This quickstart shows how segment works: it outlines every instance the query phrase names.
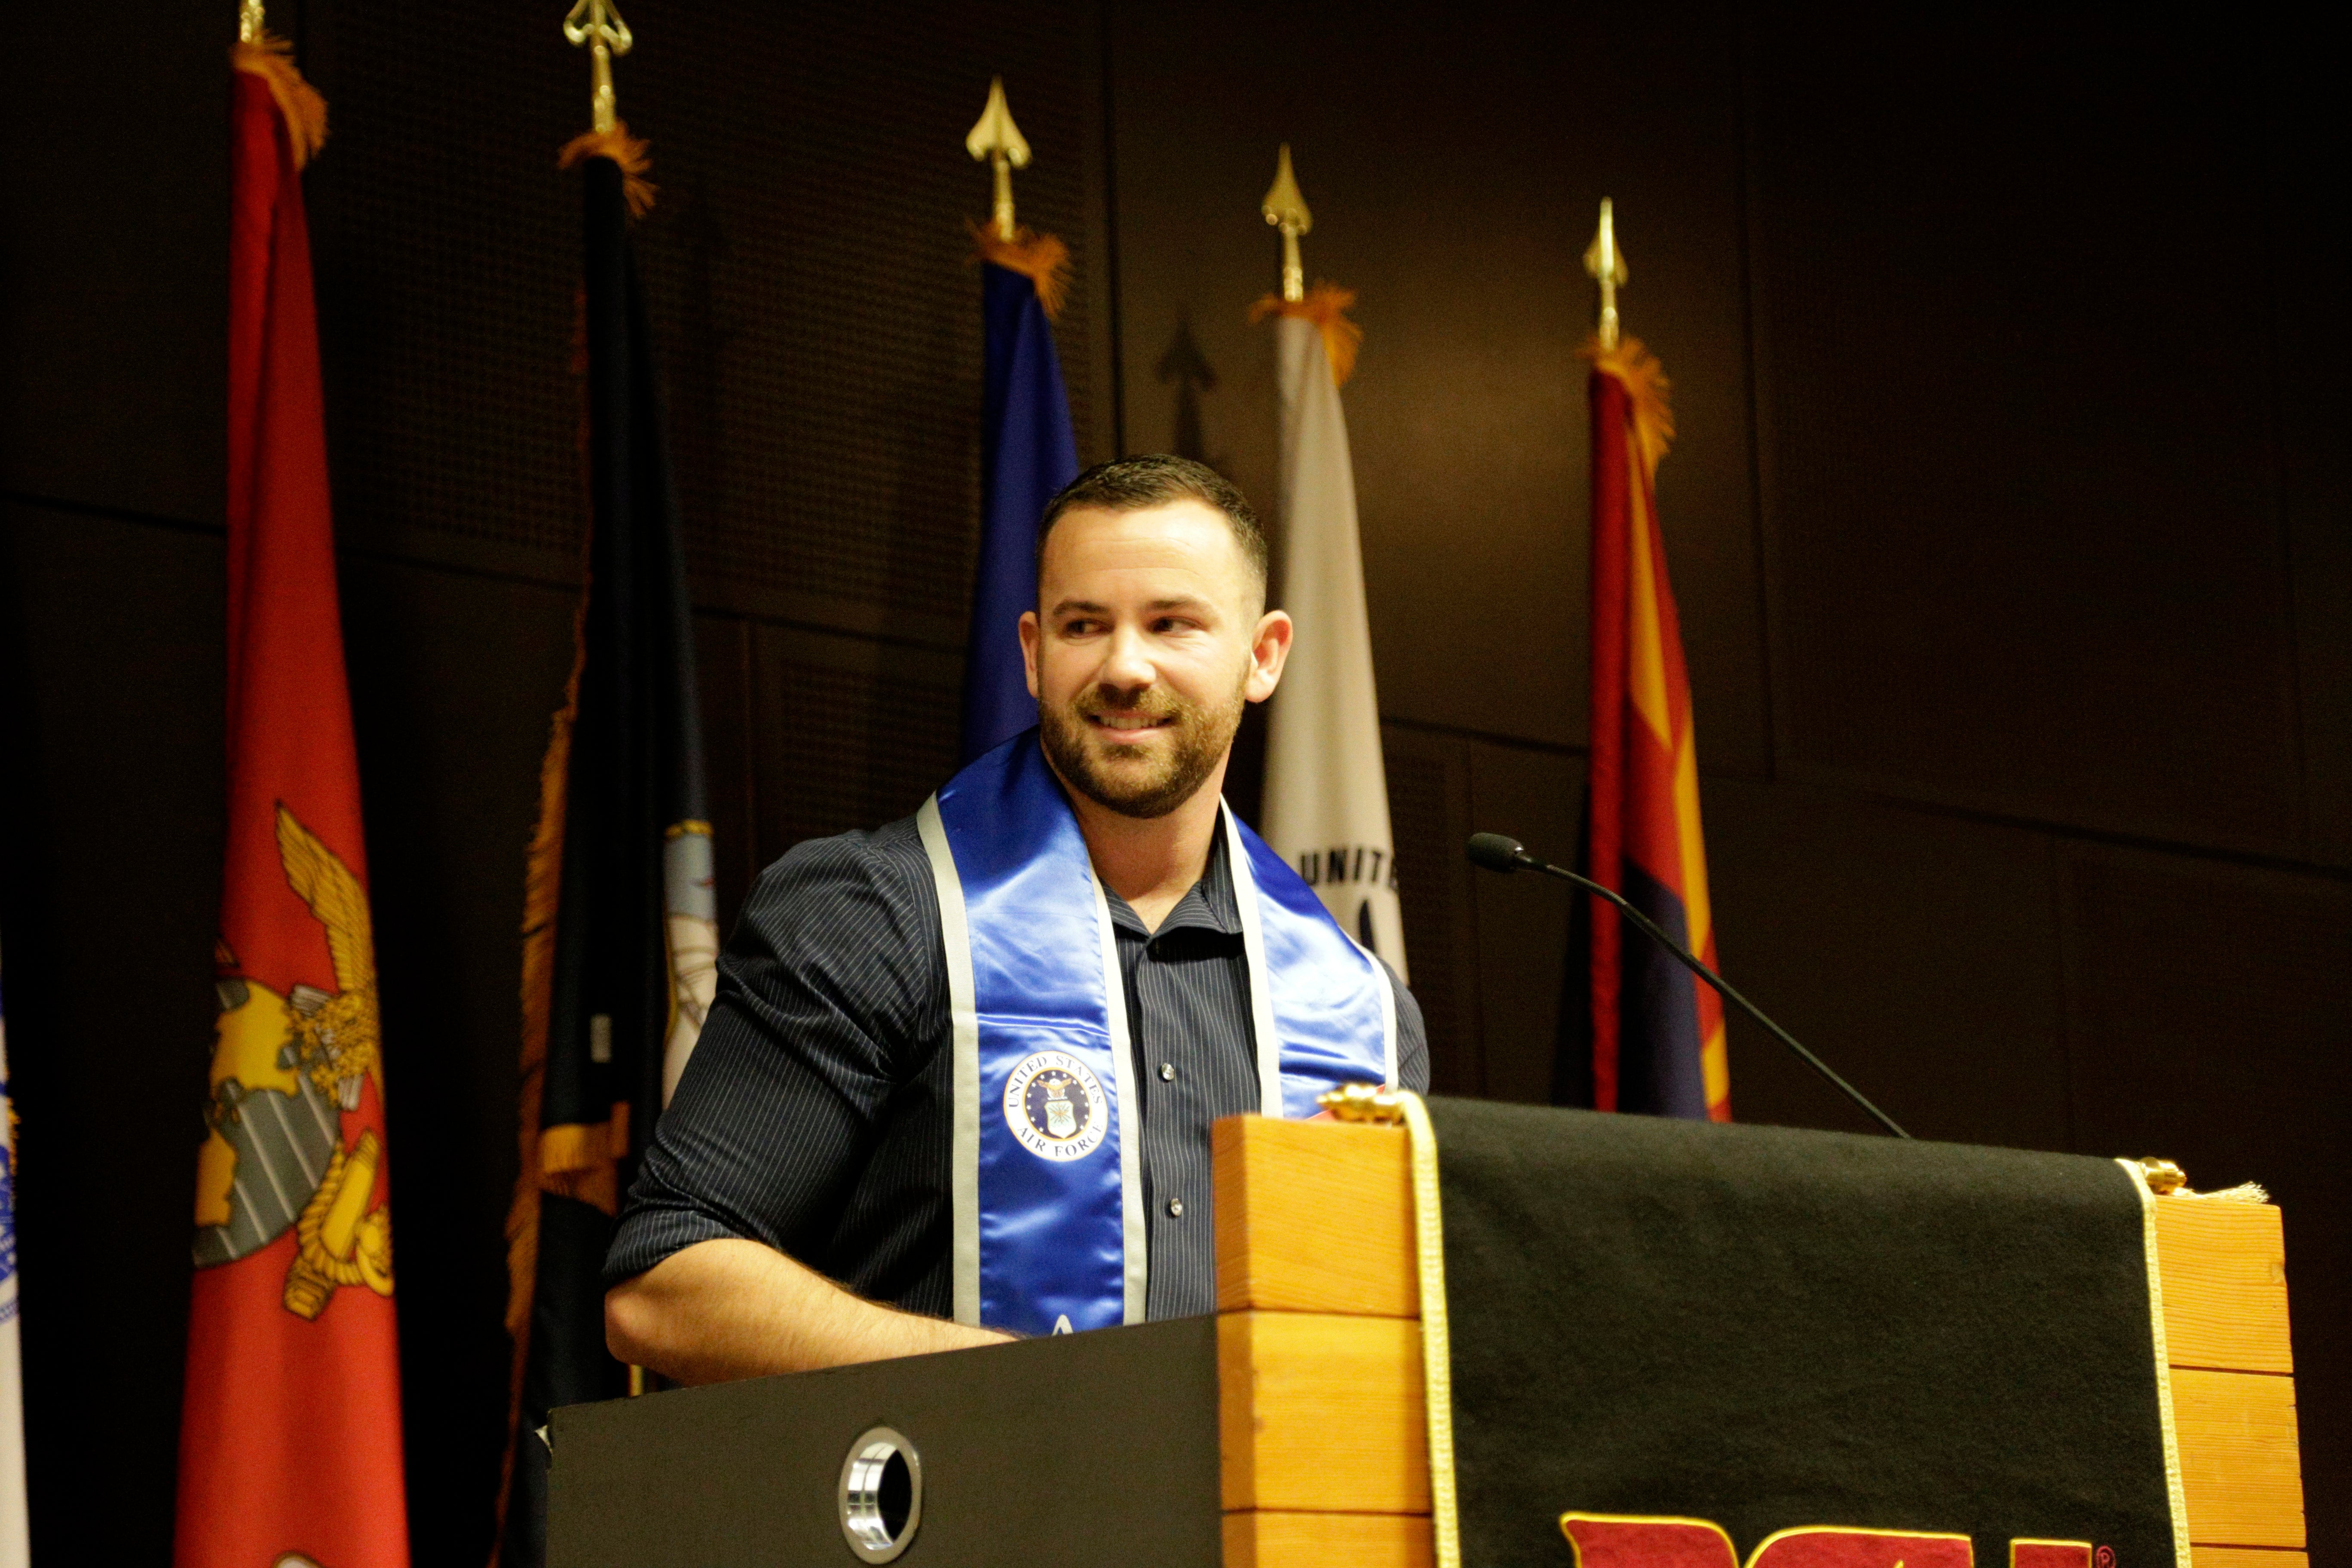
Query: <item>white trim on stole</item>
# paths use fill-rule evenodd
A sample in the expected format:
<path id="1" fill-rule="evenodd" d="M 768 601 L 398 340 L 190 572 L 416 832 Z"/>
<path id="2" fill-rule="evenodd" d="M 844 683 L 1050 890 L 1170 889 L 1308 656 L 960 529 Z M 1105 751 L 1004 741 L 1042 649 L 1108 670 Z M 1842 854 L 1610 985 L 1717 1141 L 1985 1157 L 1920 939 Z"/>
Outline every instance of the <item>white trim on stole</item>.
<path id="1" fill-rule="evenodd" d="M 1281 1044 L 1273 1012 L 1268 964 L 1265 948 L 1260 898 L 1245 844 L 1230 807 L 1221 803 L 1221 816 L 1244 939 L 1261 1099 L 1260 1114 L 1277 1119 L 1286 1115 L 1281 1072 Z M 1378 957 L 1341 926 L 1341 933 L 1366 956 L 1377 985 L 1381 1019 L 1383 1086 L 1392 1089 L 1398 1086 L 1397 1020 L 1394 989 Z"/>
<path id="2" fill-rule="evenodd" d="M 1278 1119 L 1285 1115 L 1280 1063 L 1280 1042 L 1274 1018 L 1259 895 L 1245 845 L 1230 807 L 1220 801 L 1220 815 L 1224 833 L 1229 866 L 1244 938 L 1262 1115 Z"/>
<path id="3" fill-rule="evenodd" d="M 980 1325 L 980 1268 L 978 1151 L 980 1140 L 979 1051 L 976 994 L 969 926 L 961 883 L 935 793 L 917 814 L 919 832 L 930 865 L 940 908 L 949 984 L 952 1038 L 951 1237 L 953 1319 L 971 1327 Z"/>
<path id="4" fill-rule="evenodd" d="M 951 1242 L 953 1316 L 957 1321 L 976 1326 L 981 1322 L 979 1155 L 981 1116 L 978 1016 L 970 928 L 961 885 L 935 793 L 918 812 L 918 829 L 933 875 L 948 973 L 952 1038 Z M 1105 889 L 1089 864 L 1089 879 L 1095 900 L 1118 1117 L 1123 1267 L 1123 1322 L 1142 1322 L 1148 1309 L 1149 1250 L 1140 1173 L 1141 1141 L 1124 980 Z M 1220 811 L 1244 946 L 1262 1115 L 1285 1116 L 1280 1040 L 1274 1016 L 1259 893 L 1235 817 L 1221 801 Z M 1359 943 L 1373 971 L 1381 1011 L 1383 1080 L 1392 1089 L 1397 1083 L 1396 1005 L 1392 988 L 1377 958 Z"/>
<path id="5" fill-rule="evenodd" d="M 1089 862 L 1089 879 L 1095 897 L 1105 978 L 1108 1022 L 1114 1064 L 1120 1170 L 1123 1258 L 1123 1323 L 1144 1322 L 1147 1314 L 1149 1258 L 1140 1174 L 1139 1100 L 1137 1094 L 1122 969 L 1118 960 L 1117 940 L 1103 886 Z"/>
<path id="6" fill-rule="evenodd" d="M 981 1119 L 979 1028 L 970 927 L 961 885 L 935 794 L 918 813 L 918 829 L 929 862 L 940 907 L 950 990 L 953 1060 L 951 1172 L 953 1316 L 958 1322 L 981 1325 L 980 1153 Z M 1134 1110 L 1138 1103 L 1126 1010 L 1124 983 L 1104 889 L 1089 865 L 1097 913 L 1118 1121 L 1123 1268 L 1122 1321 L 1144 1321 L 1148 1304 L 1148 1245 L 1139 1172 L 1140 1139 Z"/>

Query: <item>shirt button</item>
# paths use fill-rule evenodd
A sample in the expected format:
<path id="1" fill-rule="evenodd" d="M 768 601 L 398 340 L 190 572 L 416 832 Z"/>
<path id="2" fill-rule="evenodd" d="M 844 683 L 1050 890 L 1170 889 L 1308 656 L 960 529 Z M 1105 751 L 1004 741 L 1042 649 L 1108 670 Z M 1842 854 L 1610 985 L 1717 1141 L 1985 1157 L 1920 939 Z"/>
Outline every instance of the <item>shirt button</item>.
<path id="1" fill-rule="evenodd" d="M 1181 1217 L 1184 1212 L 1184 1205 L 1181 1200 L 1172 1198 L 1168 1201 L 1167 1209 L 1171 1217 Z"/>
<path id="2" fill-rule="evenodd" d="M 1177 1077 L 1177 1070 L 1172 1063 L 1161 1063 L 1159 1068 L 1159 1076 L 1163 1082 L 1173 1082 Z"/>

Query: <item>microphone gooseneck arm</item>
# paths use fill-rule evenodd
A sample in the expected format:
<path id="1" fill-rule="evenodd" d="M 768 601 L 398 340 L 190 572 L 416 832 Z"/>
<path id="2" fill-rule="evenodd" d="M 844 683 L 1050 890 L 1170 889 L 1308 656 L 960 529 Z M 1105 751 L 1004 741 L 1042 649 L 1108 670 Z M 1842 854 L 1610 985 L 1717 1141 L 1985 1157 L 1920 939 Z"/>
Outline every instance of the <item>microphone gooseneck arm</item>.
<path id="1" fill-rule="evenodd" d="M 1565 880 L 1608 901 L 1643 932 L 1750 1017 L 1893 1135 L 1906 1140 L 1912 1136 L 1875 1104 L 1619 893 L 1593 879 L 1537 858 L 1517 841 L 1500 834 L 1480 833 L 1469 839 L 1468 857 L 1476 866 L 1507 874 L 1528 868 Z"/>

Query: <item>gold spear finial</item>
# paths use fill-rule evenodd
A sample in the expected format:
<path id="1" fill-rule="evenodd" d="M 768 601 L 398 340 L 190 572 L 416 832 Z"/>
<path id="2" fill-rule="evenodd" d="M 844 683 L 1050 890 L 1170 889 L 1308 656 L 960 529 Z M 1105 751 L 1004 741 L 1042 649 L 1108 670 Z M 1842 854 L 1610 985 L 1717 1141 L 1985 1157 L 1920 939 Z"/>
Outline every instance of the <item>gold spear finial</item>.
<path id="1" fill-rule="evenodd" d="M 240 0 L 238 41 L 247 44 L 258 44 L 265 35 L 265 12 L 263 0 Z"/>
<path id="2" fill-rule="evenodd" d="M 1613 201 L 1605 197 L 1601 201 L 1599 225 L 1595 237 L 1583 258 L 1586 272 L 1599 283 L 1602 299 L 1597 334 L 1603 350 L 1616 349 L 1620 339 L 1620 317 L 1616 302 L 1616 289 L 1629 280 L 1629 270 L 1613 232 Z"/>
<path id="3" fill-rule="evenodd" d="M 1011 116 L 1001 77 L 992 77 L 988 98 L 981 116 L 966 138 L 966 150 L 974 160 L 988 159 L 993 172 L 993 205 L 992 225 L 999 238 L 1012 242 L 1016 234 L 1011 169 L 1026 167 L 1031 160 L 1031 149 Z"/>
<path id="4" fill-rule="evenodd" d="M 631 32 L 611 0 L 577 0 L 563 22 L 563 35 L 572 45 L 589 47 L 593 64 L 592 117 L 593 130 L 600 134 L 611 133 L 615 128 L 616 117 L 611 58 L 629 53 L 635 42 Z"/>
<path id="5" fill-rule="evenodd" d="M 1279 146 L 1276 177 L 1262 202 L 1262 215 L 1268 225 L 1277 226 L 1283 237 L 1282 299 L 1289 302 L 1305 299 L 1304 269 L 1297 238 L 1311 230 L 1312 216 L 1296 181 L 1289 146 L 1286 142 Z"/>

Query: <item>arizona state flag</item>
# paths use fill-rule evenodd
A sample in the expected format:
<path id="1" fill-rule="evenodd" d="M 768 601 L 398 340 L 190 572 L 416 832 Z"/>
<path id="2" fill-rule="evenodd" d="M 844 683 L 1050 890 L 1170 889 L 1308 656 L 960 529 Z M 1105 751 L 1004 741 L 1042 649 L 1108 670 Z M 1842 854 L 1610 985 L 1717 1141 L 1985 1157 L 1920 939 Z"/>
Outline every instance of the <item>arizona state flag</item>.
<path id="1" fill-rule="evenodd" d="M 520 1170 L 509 1222 L 509 1328 L 515 1348 L 509 1442 L 496 1563 L 529 1568 L 544 1561 L 547 1449 L 537 1435 L 554 1406 L 629 1394 L 633 1376 L 604 1347 L 602 1271 L 622 1195 L 698 1036 L 715 991 L 717 940 L 690 609 L 648 321 L 626 226 L 651 201 L 642 143 L 621 126 L 575 140 L 562 156 L 583 174 L 584 298 L 591 517 L 575 671 L 543 762 L 540 821 L 530 856 L 524 930 Z"/>
<path id="2" fill-rule="evenodd" d="M 177 1499 L 176 1560 L 181 1568 L 314 1563 L 335 1568 L 398 1568 L 408 1561 L 381 1047 L 357 766 L 342 654 L 310 258 L 299 170 L 324 136 L 324 109 L 273 39 L 238 45 L 233 109 L 227 506 L 227 833 L 217 957 L 218 1015 L 196 1181 L 192 1291 Z"/>
<path id="3" fill-rule="evenodd" d="M 1654 473 L 1674 436 L 1666 377 L 1636 339 L 1612 346 L 1589 343 L 1591 432 L 1591 720 L 1587 858 L 1590 876 L 1616 890 L 1714 967 L 1716 952 L 1702 837 L 1689 686 L 1654 500 Z M 1717 994 L 1639 932 L 1627 932 L 1615 909 L 1587 897 L 1591 1103 L 1595 1108 L 1726 1121 L 1730 1117 L 1724 1017 Z"/>

